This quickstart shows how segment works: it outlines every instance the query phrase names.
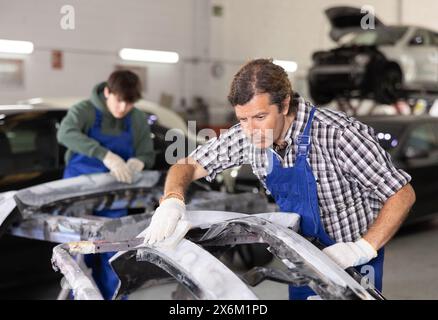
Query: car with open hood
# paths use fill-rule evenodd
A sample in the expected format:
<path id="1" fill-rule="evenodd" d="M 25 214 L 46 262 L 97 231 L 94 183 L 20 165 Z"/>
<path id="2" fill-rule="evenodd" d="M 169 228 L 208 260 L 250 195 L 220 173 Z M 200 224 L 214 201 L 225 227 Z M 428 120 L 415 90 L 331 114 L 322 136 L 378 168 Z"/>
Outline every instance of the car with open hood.
<path id="1" fill-rule="evenodd" d="M 327 9 L 325 13 L 331 25 L 330 38 L 339 45 L 331 50 L 313 52 L 313 66 L 309 69 L 308 78 L 309 92 L 315 104 L 326 104 L 337 98 L 370 98 L 379 103 L 390 104 L 405 96 L 407 92 L 438 92 L 438 32 L 418 26 L 398 25 L 387 25 L 374 16 L 374 23 L 368 25 L 363 22 L 367 19 L 366 14 L 359 8 L 341 6 Z"/>

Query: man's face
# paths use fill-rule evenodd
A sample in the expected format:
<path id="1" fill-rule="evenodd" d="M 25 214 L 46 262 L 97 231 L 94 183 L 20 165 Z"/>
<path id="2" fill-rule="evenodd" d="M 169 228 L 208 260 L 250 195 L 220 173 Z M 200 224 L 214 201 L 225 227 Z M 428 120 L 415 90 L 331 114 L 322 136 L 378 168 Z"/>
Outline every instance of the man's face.
<path id="1" fill-rule="evenodd" d="M 106 104 L 109 111 L 114 117 L 120 119 L 120 118 L 124 118 L 133 108 L 133 103 L 126 102 L 121 100 L 119 96 L 113 93 L 109 92 L 108 88 L 106 87 L 105 86 L 104 93 L 104 94 L 106 98 Z"/>
<path id="2" fill-rule="evenodd" d="M 267 148 L 272 146 L 273 142 L 281 138 L 281 134 L 283 129 L 288 108 L 284 108 L 280 113 L 278 106 L 270 103 L 270 95 L 266 93 L 256 95 L 247 103 L 243 105 L 236 105 L 235 108 L 236 116 L 240 123 L 245 134 L 254 145 L 258 148 Z"/>

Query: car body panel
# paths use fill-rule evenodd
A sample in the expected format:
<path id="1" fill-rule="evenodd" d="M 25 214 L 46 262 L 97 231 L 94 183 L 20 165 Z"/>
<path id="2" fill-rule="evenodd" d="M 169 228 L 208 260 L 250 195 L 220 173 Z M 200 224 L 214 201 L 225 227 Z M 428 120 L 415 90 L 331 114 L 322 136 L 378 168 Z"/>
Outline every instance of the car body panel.
<path id="1" fill-rule="evenodd" d="M 130 241 L 125 243 L 125 251 L 120 251 L 110 261 L 121 281 L 117 295 L 121 296 L 136 290 L 165 282 L 169 277 L 174 279 L 187 289 L 195 299 L 256 299 L 255 295 L 221 263 L 204 249 L 220 246 L 241 243 L 267 242 L 278 257 L 288 266 L 291 276 L 289 280 L 295 282 L 299 277 L 325 299 L 373 299 L 366 289 L 353 279 L 322 252 L 295 232 L 299 224 L 299 216 L 288 213 L 272 213 L 247 216 L 243 214 L 214 211 L 188 211 L 187 218 L 195 232 L 193 236 L 187 235 L 188 239 L 184 239 L 174 248 L 159 246 L 136 245 L 142 241 Z M 101 242 L 68 243 L 61 246 L 71 254 L 85 254 L 121 250 L 124 242 Z M 199 228 L 203 229 L 204 233 L 199 233 Z M 160 273 L 157 267 L 165 271 Z"/>
<path id="2" fill-rule="evenodd" d="M 66 180 L 55 181 L 0 195 L 1 203 L 0 212 L 3 222 L 0 227 L 0 260 L 9 262 L 0 265 L 0 295 L 5 294 L 9 288 L 33 282 L 41 282 L 60 277 L 51 270 L 50 263 L 42 257 L 49 255 L 55 243 L 83 240 L 109 238 L 114 235 L 118 239 L 129 239 L 145 229 L 152 213 L 161 197 L 164 180 L 164 172 L 143 172 L 133 185 L 118 183 L 110 174 L 97 174 L 90 177 L 85 176 Z M 207 209 L 229 210 L 244 212 L 265 212 L 267 208 L 267 201 L 258 195 L 250 193 L 240 194 L 231 194 L 215 191 L 206 191 L 208 186 L 194 182 L 187 196 L 187 208 L 192 210 Z M 91 215 L 94 209 L 128 207 L 129 216 L 118 219 L 110 219 Z M 34 258 L 34 263 L 30 266 L 27 261 Z M 152 177 L 151 181 L 145 181 L 145 177 Z M 15 206 L 11 203 L 14 198 Z"/>
<path id="3" fill-rule="evenodd" d="M 140 198 L 145 197 L 162 181 L 160 172 L 143 172 L 131 188 L 117 182 L 108 174 L 98 174 L 47 183 L 13 193 L 8 193 L 3 197 L 4 201 L 15 200 L 23 220 L 10 228 L 11 233 L 19 236 L 65 243 L 54 248 L 52 259 L 54 267 L 65 276 L 64 291 L 73 288 L 77 299 L 101 299 L 88 271 L 70 255 L 123 250 L 111 260 L 117 265 L 116 260 L 132 249 L 137 251 L 136 255 L 122 261 L 123 270 L 130 273 L 132 268 L 126 268 L 133 259 L 155 265 L 151 273 L 142 268 L 144 276 L 139 278 L 133 275 L 140 283 L 121 286 L 123 292 L 136 286 L 142 287 L 145 280 L 155 284 L 172 276 L 197 299 L 253 299 L 257 298 L 237 276 L 206 250 L 218 246 L 226 246 L 244 243 L 258 243 L 267 242 L 274 253 L 290 262 L 285 264 L 295 272 L 301 273 L 310 286 L 324 298 L 353 298 L 368 299 L 372 298 L 361 286 L 319 250 L 295 232 L 299 225 L 299 216 L 288 213 L 261 213 L 254 215 L 224 211 L 190 211 L 203 206 L 227 209 L 247 208 L 252 198 L 256 209 L 267 209 L 261 205 L 259 196 L 255 194 L 224 195 L 221 199 L 218 191 L 214 196 L 218 202 L 193 195 L 187 206 L 189 210 L 187 215 L 192 231 L 176 248 L 144 246 L 138 236 L 149 225 L 152 212 L 115 219 L 90 216 L 89 212 L 95 209 L 137 206 L 142 203 Z M 132 277 L 129 273 L 120 278 Z M 6 211 L 11 211 L 11 204 Z M 124 241 L 129 245 L 124 247 Z"/>

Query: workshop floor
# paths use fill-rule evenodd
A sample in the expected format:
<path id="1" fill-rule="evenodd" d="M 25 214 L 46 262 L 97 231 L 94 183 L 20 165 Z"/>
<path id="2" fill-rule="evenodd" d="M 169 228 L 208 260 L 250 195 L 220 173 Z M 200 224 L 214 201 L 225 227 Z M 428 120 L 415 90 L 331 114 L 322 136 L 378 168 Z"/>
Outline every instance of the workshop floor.
<path id="1" fill-rule="evenodd" d="M 401 231 L 386 247 L 384 281 L 384 295 L 389 299 L 438 299 L 438 219 L 432 221 L 409 227 Z M 262 299 L 287 299 L 287 286 L 269 281 L 265 281 L 253 289 L 256 295 Z M 176 286 L 174 283 L 138 291 L 130 295 L 129 299 L 135 300 L 140 299 L 169 299 Z M 58 283 L 39 287 L 26 289 L 25 299 L 55 299 L 58 291 Z M 273 261 L 274 265 L 279 262 Z"/>

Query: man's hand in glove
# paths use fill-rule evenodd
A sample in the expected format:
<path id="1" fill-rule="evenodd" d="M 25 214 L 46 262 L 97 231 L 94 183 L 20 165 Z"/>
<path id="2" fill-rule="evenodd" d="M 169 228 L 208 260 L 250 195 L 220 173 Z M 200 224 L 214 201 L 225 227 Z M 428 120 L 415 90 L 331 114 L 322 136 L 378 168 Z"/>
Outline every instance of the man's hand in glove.
<path id="1" fill-rule="evenodd" d="M 180 219 L 184 217 L 186 211 L 184 202 L 179 199 L 175 198 L 169 198 L 162 201 L 160 205 L 155 211 L 154 215 L 152 217 L 150 225 L 146 231 L 144 239 L 144 243 L 151 245 L 164 239 L 170 237 L 173 233 Z"/>
<path id="2" fill-rule="evenodd" d="M 127 163 L 128 168 L 133 172 L 140 172 L 143 170 L 144 166 L 144 162 L 136 158 L 131 158 L 129 159 L 128 159 L 126 163 Z"/>
<path id="3" fill-rule="evenodd" d="M 324 249 L 323 252 L 332 258 L 341 268 L 345 269 L 349 267 L 356 266 L 364 264 L 368 262 L 377 256 L 377 251 L 365 239 L 361 238 L 361 239 L 355 242 L 343 242 L 337 243 Z"/>
<path id="4" fill-rule="evenodd" d="M 114 176 L 115 177 L 117 181 L 127 183 L 132 183 L 132 173 L 126 162 L 119 156 L 115 154 L 110 151 L 108 151 L 103 160 L 104 165 L 110 170 L 110 174 Z"/>

